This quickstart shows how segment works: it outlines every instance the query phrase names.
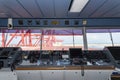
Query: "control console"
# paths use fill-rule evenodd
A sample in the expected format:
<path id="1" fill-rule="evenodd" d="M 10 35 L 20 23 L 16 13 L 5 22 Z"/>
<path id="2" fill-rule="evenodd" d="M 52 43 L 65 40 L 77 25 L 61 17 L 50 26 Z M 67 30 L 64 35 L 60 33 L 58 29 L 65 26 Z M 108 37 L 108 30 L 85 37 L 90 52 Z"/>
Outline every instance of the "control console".
<path id="1" fill-rule="evenodd" d="M 106 51 L 102 50 L 83 50 L 80 48 L 71 48 L 68 50 L 60 50 L 62 51 L 58 50 L 50 51 L 49 50 L 35 51 L 27 51 L 25 52 L 24 50 L 23 55 L 24 57 L 23 62 L 26 62 L 23 64 L 22 62 L 22 65 L 31 65 L 46 66 L 63 66 L 78 65 L 111 65 L 111 60 L 110 60 L 108 55 L 107 55 Z"/>
<path id="2" fill-rule="evenodd" d="M 113 46 L 115 47 L 111 46 L 109 47 L 105 47 L 105 49 L 104 50 L 108 53 L 109 57 L 111 60 L 113 64 L 114 65 L 118 68 L 120 68 L 120 46 Z"/>
<path id="3" fill-rule="evenodd" d="M 12 67 L 13 69 L 14 65 L 19 65 L 22 60 L 22 57 L 20 56 L 21 54 L 21 48 L 17 47 L 1 47 L 0 50 L 1 50 L 0 53 L 0 68 L 4 68 L 3 67 L 5 68 Z"/>

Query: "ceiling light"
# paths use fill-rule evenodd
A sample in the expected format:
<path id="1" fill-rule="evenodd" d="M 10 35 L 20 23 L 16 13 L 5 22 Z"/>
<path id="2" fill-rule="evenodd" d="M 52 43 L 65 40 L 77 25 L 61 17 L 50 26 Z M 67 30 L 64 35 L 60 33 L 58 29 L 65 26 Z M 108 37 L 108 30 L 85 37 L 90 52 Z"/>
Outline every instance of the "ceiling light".
<path id="1" fill-rule="evenodd" d="M 85 6 L 88 2 L 90 0 L 73 0 L 72 3 L 71 7 L 70 8 L 70 12 L 81 12 L 81 11 Z"/>

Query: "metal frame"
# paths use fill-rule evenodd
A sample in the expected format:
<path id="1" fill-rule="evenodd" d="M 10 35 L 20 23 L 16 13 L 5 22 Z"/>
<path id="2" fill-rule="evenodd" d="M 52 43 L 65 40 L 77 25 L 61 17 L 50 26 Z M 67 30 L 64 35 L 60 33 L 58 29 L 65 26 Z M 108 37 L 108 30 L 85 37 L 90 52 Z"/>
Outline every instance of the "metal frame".
<path id="1" fill-rule="evenodd" d="M 112 28 L 117 27 L 115 28 L 120 28 L 120 18 L 13 18 L 13 27 L 16 28 L 20 29 L 21 28 L 30 28 L 28 29 L 33 28 L 79 28 L 84 27 L 83 24 L 83 20 L 86 20 L 87 22 L 88 23 L 84 26 L 87 28 L 99 28 L 97 27 L 102 28 Z M 0 19 L 0 28 L 7 28 L 8 20 L 7 18 L 2 18 L 4 19 Z M 77 19 L 79 22 L 78 26 L 77 24 L 76 26 L 74 23 Z M 65 20 L 68 20 L 69 21 L 69 25 L 67 25 L 65 24 Z M 23 21 L 23 24 L 19 24 L 18 22 L 19 20 Z M 40 20 L 40 24 L 36 24 L 37 19 L 38 20 Z M 44 25 L 44 21 L 47 21 L 48 22 L 47 25 Z M 31 20 L 31 24 L 29 24 L 29 20 Z M 55 21 L 55 23 L 52 23 L 52 21 Z"/>
<path id="2" fill-rule="evenodd" d="M 88 50 L 88 45 L 86 32 L 86 28 L 84 26 L 82 30 L 83 36 L 83 40 L 84 46 L 84 50 Z"/>

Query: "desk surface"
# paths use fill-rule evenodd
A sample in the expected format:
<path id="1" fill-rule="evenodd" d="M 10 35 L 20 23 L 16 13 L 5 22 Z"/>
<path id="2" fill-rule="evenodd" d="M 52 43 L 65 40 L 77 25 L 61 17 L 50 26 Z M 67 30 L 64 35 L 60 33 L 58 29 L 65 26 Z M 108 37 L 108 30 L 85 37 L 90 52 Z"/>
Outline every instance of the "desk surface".
<path id="1" fill-rule="evenodd" d="M 115 74 L 110 76 L 113 78 L 120 78 L 120 74 Z"/>
<path id="2" fill-rule="evenodd" d="M 17 69 L 15 70 L 84 70 L 82 69 L 87 70 L 113 70 L 116 68 L 113 66 L 19 66 L 15 68 Z"/>

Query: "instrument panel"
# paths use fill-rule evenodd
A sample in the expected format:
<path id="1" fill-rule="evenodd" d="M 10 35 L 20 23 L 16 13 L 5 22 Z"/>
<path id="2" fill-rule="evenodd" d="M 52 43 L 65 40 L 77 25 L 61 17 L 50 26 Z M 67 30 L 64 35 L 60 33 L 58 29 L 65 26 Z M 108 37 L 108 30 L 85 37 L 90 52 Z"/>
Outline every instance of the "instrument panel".
<path id="1" fill-rule="evenodd" d="M 89 65 L 87 66 L 94 65 L 98 65 L 96 66 L 103 65 L 114 65 L 109 55 L 108 55 L 109 53 L 105 50 L 83 50 L 80 48 L 71 48 L 68 50 L 39 50 L 27 51 L 23 51 L 17 48 L 0 48 L 1 49 L 0 56 L 0 66 L 3 67 L 9 67 L 14 64 L 16 66 L 74 66 Z"/>
<path id="2" fill-rule="evenodd" d="M 47 50 L 37 51 L 28 51 L 27 53 L 27 51 L 23 54 L 24 58 L 23 56 L 23 62 L 26 62 L 24 61 L 28 62 L 29 65 L 47 66 L 67 66 L 74 65 L 72 66 L 77 65 L 110 65 L 110 61 L 106 53 L 102 50 L 82 50 L 79 48 L 70 48 L 70 50 L 60 50 L 62 51 L 57 50 L 51 51 Z M 22 63 L 21 65 L 23 65 Z"/>

